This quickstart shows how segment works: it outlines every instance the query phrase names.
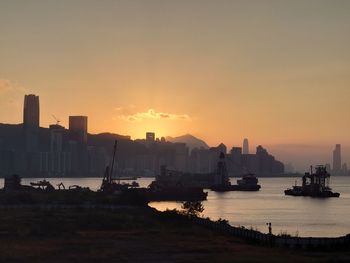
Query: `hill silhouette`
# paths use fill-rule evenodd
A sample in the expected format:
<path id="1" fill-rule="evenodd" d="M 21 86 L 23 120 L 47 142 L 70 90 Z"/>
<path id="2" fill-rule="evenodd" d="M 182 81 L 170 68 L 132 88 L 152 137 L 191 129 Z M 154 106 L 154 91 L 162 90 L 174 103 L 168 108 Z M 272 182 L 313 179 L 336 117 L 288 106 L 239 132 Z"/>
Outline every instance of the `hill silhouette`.
<path id="1" fill-rule="evenodd" d="M 194 148 L 203 148 L 208 149 L 209 147 L 206 142 L 190 134 L 186 134 L 181 136 L 175 137 L 169 137 L 171 136 L 166 137 L 166 140 L 172 142 L 177 142 L 186 143 L 187 145 L 190 149 L 191 150 Z"/>

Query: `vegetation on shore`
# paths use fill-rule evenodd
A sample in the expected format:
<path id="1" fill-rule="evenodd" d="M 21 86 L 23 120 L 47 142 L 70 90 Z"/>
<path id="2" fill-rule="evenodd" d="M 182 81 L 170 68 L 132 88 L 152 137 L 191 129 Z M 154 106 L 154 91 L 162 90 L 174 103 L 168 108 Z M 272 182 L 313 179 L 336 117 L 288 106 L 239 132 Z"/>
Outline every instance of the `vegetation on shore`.
<path id="1" fill-rule="evenodd" d="M 341 260 L 350 260 L 350 252 L 308 252 L 258 246 L 246 242 L 238 238 L 216 232 L 197 225 L 193 225 L 186 217 L 174 211 L 159 212 L 149 207 L 123 207 L 114 211 L 99 209 L 76 209 L 66 210 L 58 209 L 46 211 L 41 209 L 9 209 L 1 211 L 2 216 L 0 222 L 0 262 L 109 262 L 262 262 L 281 262 L 282 257 L 284 262 L 327 262 Z"/>

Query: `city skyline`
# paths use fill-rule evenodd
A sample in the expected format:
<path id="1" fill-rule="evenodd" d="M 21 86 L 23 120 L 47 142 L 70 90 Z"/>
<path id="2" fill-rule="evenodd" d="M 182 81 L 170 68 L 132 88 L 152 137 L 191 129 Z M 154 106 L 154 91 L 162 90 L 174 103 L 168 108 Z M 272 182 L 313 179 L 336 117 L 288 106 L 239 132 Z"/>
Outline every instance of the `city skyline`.
<path id="1" fill-rule="evenodd" d="M 295 162 L 294 158 L 288 157 L 290 153 L 286 149 L 284 152 L 280 152 L 272 146 L 267 145 L 268 149 L 272 148 L 272 153 L 283 161 L 286 166 L 285 172 L 290 173 L 297 172 L 302 173 L 307 170 L 308 170 L 310 165 L 317 165 L 322 164 L 327 165 L 332 173 L 339 175 L 347 175 L 347 162 L 341 160 L 342 153 L 340 144 L 336 144 L 336 148 L 333 152 L 332 159 L 328 157 L 329 151 L 325 156 L 315 154 L 315 151 L 307 156 L 308 153 L 305 151 L 305 147 L 310 149 L 310 146 L 306 145 L 300 145 L 297 147 L 304 147 L 304 151 L 299 150 L 298 157 L 305 162 L 303 163 Z M 39 138 L 38 129 L 40 127 L 40 113 L 39 96 L 32 94 L 24 95 L 23 114 L 23 125 L 25 133 L 24 141 L 27 151 L 37 150 Z M 69 138 L 75 141 L 79 144 L 87 145 L 87 135 L 90 134 L 88 128 L 88 116 L 69 116 L 69 126 L 66 128 L 69 132 Z M 240 149 L 241 154 L 249 155 L 249 143 L 247 138 L 244 138 L 241 144 L 226 147 L 223 141 L 220 145 L 211 145 L 208 147 L 221 147 L 221 145 L 225 146 L 225 153 L 230 153 L 237 151 L 233 149 Z M 62 133 L 65 127 L 60 125 L 61 120 L 53 116 L 57 124 L 51 124 L 48 128 L 54 133 L 50 136 L 60 136 L 51 142 L 51 147 L 59 142 L 62 144 Z M 146 137 L 134 138 L 135 141 L 146 139 L 146 144 L 149 145 L 157 141 L 165 142 L 165 138 L 171 138 L 178 142 L 186 142 L 186 138 L 184 141 L 171 137 L 160 137 L 154 132 L 146 132 Z M 251 146 L 257 149 L 262 146 L 261 144 Z M 201 139 L 199 138 L 192 137 L 199 141 Z M 178 138 L 186 137 L 187 135 L 183 136 L 179 136 Z M 125 138 L 131 138 L 127 134 Z M 191 153 L 191 145 L 187 145 L 190 149 Z M 62 150 L 62 146 L 57 147 Z M 206 145 L 205 141 L 202 142 Z"/>
<path id="2" fill-rule="evenodd" d="M 114 155 L 118 149 L 116 173 L 140 176 L 154 176 L 158 175 L 162 167 L 167 167 L 182 174 L 186 173 L 206 175 L 212 176 L 215 172 L 219 158 L 225 167 L 218 179 L 229 175 L 236 176 L 250 172 L 262 176 L 270 176 L 283 175 L 285 171 L 284 164 L 268 152 L 265 148 L 260 145 L 256 148 L 256 153 L 249 153 L 248 139 L 244 139 L 243 148 L 233 148 L 229 151 L 223 143 L 215 147 L 208 147 L 206 143 L 193 137 L 197 144 L 201 143 L 206 147 L 194 147 L 186 139 L 172 142 L 163 137 L 159 140 L 154 132 L 147 132 L 142 139 L 131 140 L 130 136 L 122 136 L 110 133 L 94 134 L 88 134 L 88 116 L 69 116 L 69 125 L 68 129 L 61 125 L 59 120 L 54 116 L 56 123 L 51 125 L 47 128 L 40 127 L 40 107 L 39 96 L 34 94 L 24 95 L 23 112 L 23 124 L 0 124 L 0 177 L 13 173 L 19 173 L 26 176 L 39 176 L 43 177 L 52 176 L 74 177 L 85 176 L 100 176 L 103 169 L 108 165 L 109 161 L 111 143 L 115 144 Z M 119 145 L 117 150 L 117 140 Z"/>

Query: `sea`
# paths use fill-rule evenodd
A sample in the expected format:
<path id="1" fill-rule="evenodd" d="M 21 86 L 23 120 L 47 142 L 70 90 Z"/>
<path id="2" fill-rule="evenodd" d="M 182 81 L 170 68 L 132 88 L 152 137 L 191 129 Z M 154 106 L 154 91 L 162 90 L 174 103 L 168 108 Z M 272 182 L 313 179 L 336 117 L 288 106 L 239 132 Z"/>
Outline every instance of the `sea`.
<path id="1" fill-rule="evenodd" d="M 208 190 L 208 200 L 202 202 L 204 209 L 202 216 L 207 217 L 213 220 L 226 219 L 231 225 L 244 227 L 250 229 L 254 229 L 266 233 L 268 229 L 267 223 L 272 223 L 272 234 L 288 234 L 293 236 L 310 237 L 336 237 L 346 235 L 350 233 L 350 177 L 341 177 L 333 176 L 331 179 L 331 186 L 333 190 L 340 193 L 340 197 L 336 198 L 320 199 L 308 197 L 284 196 L 284 190 L 295 185 L 295 183 L 301 184 L 301 178 L 281 178 L 277 177 L 273 178 L 259 178 L 259 183 L 262 187 L 260 191 L 256 192 L 233 192 L 219 193 Z M 96 190 L 100 187 L 102 178 L 50 178 L 49 181 L 55 186 L 61 182 L 67 187 L 71 185 L 77 185 L 88 187 L 92 190 Z M 182 202 L 151 202 L 149 205 L 154 208 L 161 211 L 168 209 L 182 209 Z M 147 187 L 154 178 L 139 178 L 137 180 L 141 187 Z M 43 179 L 35 178 L 22 178 L 22 184 L 27 184 L 38 181 Z M 0 187 L 3 187 L 3 179 L 0 179 Z M 231 177 L 231 183 L 235 183 L 236 179 Z"/>

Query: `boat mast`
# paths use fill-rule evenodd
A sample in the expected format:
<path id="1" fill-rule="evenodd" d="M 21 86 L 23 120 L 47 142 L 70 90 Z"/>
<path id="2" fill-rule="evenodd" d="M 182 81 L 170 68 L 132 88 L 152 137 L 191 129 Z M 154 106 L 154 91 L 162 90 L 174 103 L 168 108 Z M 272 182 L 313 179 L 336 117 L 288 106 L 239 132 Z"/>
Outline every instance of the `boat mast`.
<path id="1" fill-rule="evenodd" d="M 117 145 L 117 140 L 115 140 L 114 149 L 113 155 L 111 168 L 109 178 L 109 183 L 113 182 L 112 181 L 113 169 L 114 167 L 115 157 Z"/>

